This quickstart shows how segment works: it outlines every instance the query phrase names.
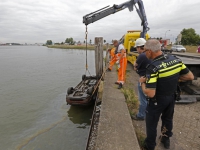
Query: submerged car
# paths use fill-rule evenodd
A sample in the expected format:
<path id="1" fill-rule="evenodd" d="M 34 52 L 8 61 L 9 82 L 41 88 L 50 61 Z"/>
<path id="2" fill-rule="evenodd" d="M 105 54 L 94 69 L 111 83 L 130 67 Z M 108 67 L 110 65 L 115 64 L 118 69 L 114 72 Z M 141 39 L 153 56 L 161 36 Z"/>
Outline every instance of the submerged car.
<path id="1" fill-rule="evenodd" d="M 72 105 L 89 105 L 95 101 L 98 89 L 98 84 L 99 78 L 95 76 L 89 76 L 83 75 L 82 77 L 82 81 L 75 87 L 69 87 L 67 91 L 66 100 L 67 104 Z"/>
<path id="2" fill-rule="evenodd" d="M 186 48 L 184 46 L 180 45 L 173 45 L 171 48 L 172 51 L 177 52 L 186 52 Z"/>

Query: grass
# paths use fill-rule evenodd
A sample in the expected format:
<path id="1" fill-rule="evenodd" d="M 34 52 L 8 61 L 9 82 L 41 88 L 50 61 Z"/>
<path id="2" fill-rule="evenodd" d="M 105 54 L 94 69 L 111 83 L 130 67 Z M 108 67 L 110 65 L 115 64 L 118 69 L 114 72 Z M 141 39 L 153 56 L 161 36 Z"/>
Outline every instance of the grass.
<path id="1" fill-rule="evenodd" d="M 86 48 L 86 46 L 84 45 L 47 45 L 48 48 L 52 48 L 67 49 L 80 49 L 85 50 Z M 93 45 L 88 45 L 87 48 L 89 50 L 94 50 L 95 48 L 95 46 Z M 106 48 L 106 45 L 103 45 L 103 49 L 106 50 L 107 46 Z"/>
<path id="2" fill-rule="evenodd" d="M 196 51 L 198 47 L 199 46 L 183 46 L 185 47 L 187 52 L 196 53 Z"/>
<path id="3" fill-rule="evenodd" d="M 128 87 L 124 87 L 122 90 L 123 93 L 125 97 L 126 101 L 129 111 L 130 115 L 132 115 L 136 114 L 136 112 L 138 108 L 139 105 L 138 98 L 136 97 L 134 92 L 133 89 L 132 89 Z"/>
<path id="4" fill-rule="evenodd" d="M 138 142 L 141 148 L 143 148 L 145 145 L 145 141 L 146 135 L 142 132 L 141 131 L 139 128 L 139 126 L 138 128 L 135 124 L 134 128 L 135 126 L 136 137 L 137 135 Z"/>

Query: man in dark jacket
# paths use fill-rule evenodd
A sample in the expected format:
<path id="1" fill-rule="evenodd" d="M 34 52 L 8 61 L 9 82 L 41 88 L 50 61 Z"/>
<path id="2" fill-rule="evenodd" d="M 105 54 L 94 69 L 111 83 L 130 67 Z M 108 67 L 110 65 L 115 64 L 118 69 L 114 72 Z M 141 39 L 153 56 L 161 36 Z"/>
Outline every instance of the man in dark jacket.
<path id="1" fill-rule="evenodd" d="M 161 46 L 159 40 L 151 39 L 146 42 L 144 47 L 147 58 L 152 60 L 151 64 L 147 66 L 146 77 L 141 77 L 139 81 L 141 82 L 143 92 L 147 95 L 148 104 L 146 110 L 146 134 L 147 136 L 145 140 L 146 148 L 148 150 L 154 150 L 156 145 L 157 127 L 158 122 L 161 114 L 162 114 L 161 118 L 162 122 L 161 130 L 163 135 L 161 141 L 166 149 L 170 149 L 170 142 L 169 138 L 173 135 L 172 131 L 173 125 L 173 119 L 175 100 L 175 93 L 177 89 L 178 80 L 184 80 L 182 81 L 191 80 L 195 79 L 192 72 L 183 64 L 181 60 L 172 55 L 163 55 L 161 50 Z"/>
<path id="2" fill-rule="evenodd" d="M 144 52 L 144 46 L 146 42 L 147 41 L 143 38 L 138 38 L 135 43 L 135 46 L 139 54 L 139 55 L 134 65 L 134 71 L 135 69 L 137 73 L 138 73 L 140 77 L 145 76 L 146 72 L 146 67 L 151 61 L 148 59 L 147 58 L 145 53 Z M 145 116 L 145 112 L 147 104 L 146 96 L 144 94 L 141 87 L 140 82 L 138 82 L 138 94 L 140 105 L 139 104 L 139 109 L 138 113 L 134 116 L 130 116 L 133 118 L 131 119 L 138 120 L 144 120 Z"/>

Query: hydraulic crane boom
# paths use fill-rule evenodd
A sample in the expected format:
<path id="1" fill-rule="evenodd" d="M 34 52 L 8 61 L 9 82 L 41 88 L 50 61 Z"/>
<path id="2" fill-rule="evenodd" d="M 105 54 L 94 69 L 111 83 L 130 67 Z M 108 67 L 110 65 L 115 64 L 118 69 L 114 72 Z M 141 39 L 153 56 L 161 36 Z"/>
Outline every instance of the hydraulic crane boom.
<path id="1" fill-rule="evenodd" d="M 133 11 L 135 5 L 135 8 L 141 20 L 142 31 L 140 35 L 140 37 L 144 38 L 146 34 L 149 29 L 146 15 L 144 7 L 143 2 L 142 0 L 131 0 L 129 1 L 128 1 L 118 5 L 115 4 L 111 7 L 107 6 L 91 13 L 84 16 L 83 17 L 83 22 L 86 26 L 87 25 L 103 18 L 109 15 L 113 14 L 122 10 L 128 7 L 129 11 Z M 139 8 L 137 8 L 135 4 L 138 4 Z"/>

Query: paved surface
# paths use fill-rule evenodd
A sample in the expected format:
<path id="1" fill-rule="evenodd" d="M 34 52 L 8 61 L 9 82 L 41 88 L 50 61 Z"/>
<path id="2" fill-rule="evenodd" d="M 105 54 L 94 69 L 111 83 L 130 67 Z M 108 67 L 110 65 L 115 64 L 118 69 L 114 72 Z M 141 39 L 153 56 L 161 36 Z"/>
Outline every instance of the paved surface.
<path id="1" fill-rule="evenodd" d="M 200 150 L 200 102 L 195 102 L 197 103 L 189 104 L 176 104 L 175 109 L 174 118 L 173 137 L 169 140 L 171 140 L 171 146 L 170 150 Z M 136 95 L 137 93 L 137 87 L 138 75 L 133 71 L 133 67 L 129 64 L 127 66 L 127 70 L 129 70 L 127 74 L 128 78 L 127 77 L 127 82 L 130 82 L 129 86 L 133 86 L 131 87 L 135 89 Z M 134 126 L 135 126 L 143 133 L 145 133 L 145 121 L 133 121 Z M 161 133 L 160 132 L 161 121 L 160 120 L 157 130 L 158 130 L 157 135 L 157 145 L 159 145 L 155 148 L 158 150 L 164 150 L 164 146 L 160 143 L 158 138 Z"/>
<path id="2" fill-rule="evenodd" d="M 117 79 L 117 75 L 116 71 L 113 70 L 112 72 L 107 72 L 105 76 L 104 88 L 103 93 L 101 109 L 97 136 L 96 145 L 96 150 L 138 150 L 140 149 L 138 143 L 131 119 L 125 100 L 124 96 L 114 83 Z"/>
<path id="3" fill-rule="evenodd" d="M 200 56 L 200 53 L 194 53 L 184 52 L 186 53 L 178 52 L 172 52 L 172 54 L 182 55 L 189 56 Z"/>
<path id="4" fill-rule="evenodd" d="M 200 64 L 200 56 L 199 59 L 195 59 L 188 57 L 186 57 L 176 56 L 182 60 L 184 64 L 192 65 L 195 64 L 193 65 Z"/>

